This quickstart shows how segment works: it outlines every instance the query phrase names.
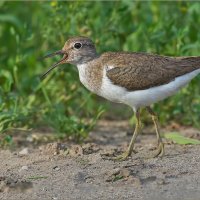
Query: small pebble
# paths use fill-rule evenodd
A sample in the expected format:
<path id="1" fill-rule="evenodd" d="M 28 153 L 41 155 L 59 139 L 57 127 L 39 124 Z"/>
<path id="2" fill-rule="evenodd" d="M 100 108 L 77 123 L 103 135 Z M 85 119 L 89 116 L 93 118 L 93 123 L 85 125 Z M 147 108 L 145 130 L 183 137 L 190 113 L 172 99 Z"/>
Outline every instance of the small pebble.
<path id="1" fill-rule="evenodd" d="M 56 166 L 52 168 L 56 171 L 59 171 L 61 169 L 57 166 Z"/>
<path id="2" fill-rule="evenodd" d="M 120 168 L 116 168 L 112 170 L 114 171 L 111 172 L 112 175 L 116 175 L 120 173 Z"/>
<path id="3" fill-rule="evenodd" d="M 166 184 L 166 183 L 165 179 L 159 178 L 157 178 L 156 182 L 158 185 L 162 185 Z"/>
<path id="4" fill-rule="evenodd" d="M 120 175 L 124 177 L 129 177 L 131 173 L 130 170 L 126 169 L 121 169 L 120 171 Z"/>
<path id="5" fill-rule="evenodd" d="M 28 166 L 22 166 L 19 170 L 19 172 L 24 171 L 28 171 Z"/>
<path id="6" fill-rule="evenodd" d="M 28 170 L 28 166 L 22 166 L 22 168 L 20 169 L 24 170 Z"/>
<path id="7" fill-rule="evenodd" d="M 28 148 L 25 148 L 23 149 L 19 152 L 20 157 L 21 156 L 23 156 L 28 154 L 29 153 Z"/>

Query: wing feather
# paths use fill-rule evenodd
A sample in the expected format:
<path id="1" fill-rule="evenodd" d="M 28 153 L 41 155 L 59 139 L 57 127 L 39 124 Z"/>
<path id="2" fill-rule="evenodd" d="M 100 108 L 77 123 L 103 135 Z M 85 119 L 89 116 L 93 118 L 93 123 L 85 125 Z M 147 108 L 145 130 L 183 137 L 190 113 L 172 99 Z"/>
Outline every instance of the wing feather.
<path id="1" fill-rule="evenodd" d="M 109 57 L 113 57 L 105 64 L 109 66 L 113 66 L 113 68 L 107 70 L 106 74 L 113 84 L 123 87 L 127 88 L 127 90 L 142 90 L 161 85 L 166 84 L 172 81 L 177 77 L 183 75 L 192 71 L 200 68 L 200 57 L 175 58 L 155 55 L 142 53 L 116 53 Z"/>

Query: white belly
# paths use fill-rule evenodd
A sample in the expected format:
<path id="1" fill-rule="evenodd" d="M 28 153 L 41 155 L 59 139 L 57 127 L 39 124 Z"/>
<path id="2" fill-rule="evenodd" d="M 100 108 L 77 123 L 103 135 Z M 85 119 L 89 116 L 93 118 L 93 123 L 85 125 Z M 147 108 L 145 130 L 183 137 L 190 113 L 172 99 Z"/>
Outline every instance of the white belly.
<path id="1" fill-rule="evenodd" d="M 178 77 L 173 81 L 167 84 L 159 86 L 154 87 L 149 89 L 133 91 L 128 91 L 125 89 L 119 86 L 114 85 L 107 77 L 105 72 L 104 75 L 101 90 L 100 95 L 109 100 L 116 102 L 120 102 L 126 104 L 130 106 L 134 109 L 136 109 L 140 107 L 148 106 L 154 103 L 164 99 L 172 95 L 187 84 L 189 82 L 197 75 L 200 73 L 200 69 L 194 71 L 179 77 Z"/>

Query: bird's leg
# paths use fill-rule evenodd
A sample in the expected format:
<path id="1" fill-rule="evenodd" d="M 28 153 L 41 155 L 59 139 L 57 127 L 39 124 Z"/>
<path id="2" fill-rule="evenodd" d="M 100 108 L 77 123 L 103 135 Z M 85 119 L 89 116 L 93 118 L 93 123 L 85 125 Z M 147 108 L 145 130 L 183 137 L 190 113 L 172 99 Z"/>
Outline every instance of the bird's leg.
<path id="1" fill-rule="evenodd" d="M 154 122 L 157 138 L 158 145 L 158 149 L 157 153 L 152 157 L 157 157 L 159 155 L 162 157 L 164 154 L 164 144 L 163 144 L 159 129 L 158 120 L 157 116 L 152 109 L 148 106 L 147 108 L 146 106 L 147 111 L 148 111 L 152 118 L 153 124 Z"/>
<path id="2" fill-rule="evenodd" d="M 127 150 L 128 151 L 126 151 L 121 155 L 118 156 L 113 159 L 115 160 L 124 160 L 129 156 L 130 156 L 133 150 L 134 146 L 134 144 L 139 133 L 140 129 L 140 113 L 139 108 L 136 112 L 136 124 L 135 128 L 131 141 Z"/>

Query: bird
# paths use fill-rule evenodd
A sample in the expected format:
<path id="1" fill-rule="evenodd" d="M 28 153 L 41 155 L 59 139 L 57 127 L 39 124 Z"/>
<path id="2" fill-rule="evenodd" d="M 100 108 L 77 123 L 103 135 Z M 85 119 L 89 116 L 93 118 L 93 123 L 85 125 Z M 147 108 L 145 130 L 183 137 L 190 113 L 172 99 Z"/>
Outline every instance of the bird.
<path id="1" fill-rule="evenodd" d="M 53 69 L 62 64 L 68 63 L 76 66 L 78 70 L 80 82 L 90 91 L 110 101 L 127 105 L 131 107 L 136 117 L 136 123 L 130 143 L 126 151 L 113 159 L 119 160 L 125 160 L 130 157 L 134 149 L 134 145 L 137 137 L 141 130 L 141 125 L 140 112 L 142 108 L 145 108 L 151 116 L 155 129 L 157 140 L 157 149 L 155 155 L 152 157 L 163 156 L 164 154 L 164 144 L 160 132 L 157 114 L 153 110 L 151 107 L 153 104 L 173 95 L 190 82 L 195 77 L 200 73 L 200 56 L 196 56 L 176 57 L 160 55 L 141 52 L 127 52 L 123 51 L 111 52 L 97 53 L 95 45 L 90 38 L 83 36 L 73 36 L 66 41 L 62 49 L 44 56 L 45 59 L 53 56 L 60 55 L 64 57 L 53 65 L 52 65 L 48 71 L 42 75 L 43 78 Z"/>

